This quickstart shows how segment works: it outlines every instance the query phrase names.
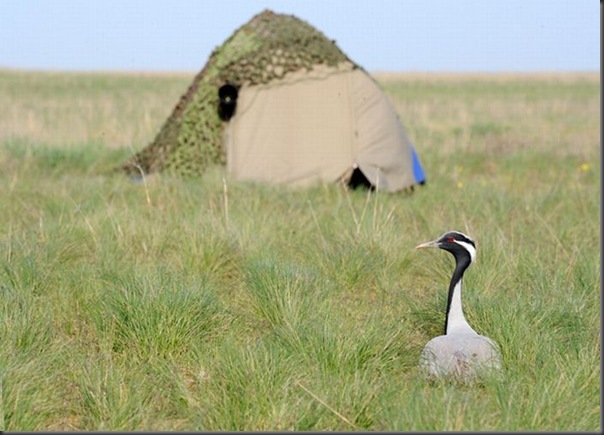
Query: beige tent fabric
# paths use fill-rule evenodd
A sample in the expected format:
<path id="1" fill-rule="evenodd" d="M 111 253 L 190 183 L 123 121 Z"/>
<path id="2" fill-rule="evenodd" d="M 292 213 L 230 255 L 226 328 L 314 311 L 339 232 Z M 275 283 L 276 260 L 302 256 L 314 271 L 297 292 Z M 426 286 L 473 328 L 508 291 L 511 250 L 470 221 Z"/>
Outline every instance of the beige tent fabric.
<path id="1" fill-rule="evenodd" d="M 352 79 L 352 92 L 354 116 L 356 121 L 357 143 L 357 152 L 355 161 L 367 179 L 379 189 L 394 192 L 401 190 L 414 184 L 412 149 L 411 143 L 397 114 L 387 98 L 372 79 L 359 71 Z"/>
<path id="2" fill-rule="evenodd" d="M 297 72 L 269 85 L 242 87 L 239 92 L 236 113 L 225 130 L 225 141 L 227 152 L 227 170 L 235 179 L 264 181 L 295 186 L 305 186 L 322 181 L 331 182 L 338 180 L 358 165 L 368 179 L 382 189 L 394 192 L 414 184 L 411 153 L 403 128 L 396 114 L 379 88 L 365 72 L 346 63 L 336 68 L 320 66 L 310 71 Z"/>

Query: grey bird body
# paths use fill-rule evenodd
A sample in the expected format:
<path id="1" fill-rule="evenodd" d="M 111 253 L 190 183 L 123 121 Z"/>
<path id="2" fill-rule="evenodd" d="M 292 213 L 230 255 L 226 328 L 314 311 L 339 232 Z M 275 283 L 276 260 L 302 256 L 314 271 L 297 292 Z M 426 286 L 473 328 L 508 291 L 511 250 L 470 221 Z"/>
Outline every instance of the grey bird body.
<path id="1" fill-rule="evenodd" d="M 425 346 L 420 357 L 420 367 L 428 377 L 440 378 L 451 377 L 463 381 L 469 381 L 481 376 L 490 370 L 501 370 L 501 364 L 500 355 L 496 345 L 490 338 L 477 334 L 452 334 L 434 337 Z"/>
<path id="2" fill-rule="evenodd" d="M 419 364 L 420 368 L 427 376 L 436 378 L 451 377 L 464 382 L 471 381 L 490 371 L 499 371 L 502 367 L 501 357 L 497 344 L 488 337 L 478 334 L 469 324 L 464 316 L 461 297 L 462 287 L 462 279 L 465 271 L 475 259 L 476 249 L 474 241 L 462 233 L 455 231 L 450 231 L 434 241 L 418 245 L 417 249 L 428 248 L 438 248 L 448 251 L 455 257 L 456 265 L 449 288 L 445 321 L 445 333 L 430 340 L 422 351 Z"/>

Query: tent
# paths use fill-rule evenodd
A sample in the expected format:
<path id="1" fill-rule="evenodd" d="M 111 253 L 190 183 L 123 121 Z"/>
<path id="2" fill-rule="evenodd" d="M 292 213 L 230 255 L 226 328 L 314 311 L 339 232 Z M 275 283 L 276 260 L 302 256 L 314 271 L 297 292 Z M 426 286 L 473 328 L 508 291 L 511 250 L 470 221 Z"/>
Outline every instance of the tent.
<path id="1" fill-rule="evenodd" d="M 248 180 L 295 186 L 306 186 L 319 182 L 343 182 L 353 187 L 362 185 L 392 192 L 410 188 L 425 181 L 423 168 L 396 112 L 373 78 L 362 68 L 353 62 L 330 40 L 309 24 L 293 16 L 265 10 L 240 28 L 210 55 L 208 62 L 194 80 L 158 133 L 153 142 L 130 158 L 121 168 L 134 178 L 157 170 L 182 175 L 201 175 L 210 163 L 225 163 L 229 177 L 239 180 Z"/>

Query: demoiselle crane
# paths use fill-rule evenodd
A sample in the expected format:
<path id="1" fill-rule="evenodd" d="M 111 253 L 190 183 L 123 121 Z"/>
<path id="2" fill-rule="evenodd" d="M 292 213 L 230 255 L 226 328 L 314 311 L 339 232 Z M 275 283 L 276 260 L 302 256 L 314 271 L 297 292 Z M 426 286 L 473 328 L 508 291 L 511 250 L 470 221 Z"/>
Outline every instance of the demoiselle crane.
<path id="1" fill-rule="evenodd" d="M 425 345 L 420 357 L 420 367 L 429 377 L 436 378 L 451 377 L 461 381 L 470 381 L 491 370 L 500 371 L 502 366 L 502 360 L 497 344 L 489 338 L 476 332 L 469 324 L 464 315 L 462 304 L 462 281 L 465 272 L 476 258 L 476 244 L 469 236 L 457 231 L 449 231 L 436 240 L 418 245 L 415 249 L 434 248 L 439 248 L 451 253 L 455 259 L 455 267 L 451 280 L 448 293 L 445 322 L 444 334 L 433 338 Z"/>

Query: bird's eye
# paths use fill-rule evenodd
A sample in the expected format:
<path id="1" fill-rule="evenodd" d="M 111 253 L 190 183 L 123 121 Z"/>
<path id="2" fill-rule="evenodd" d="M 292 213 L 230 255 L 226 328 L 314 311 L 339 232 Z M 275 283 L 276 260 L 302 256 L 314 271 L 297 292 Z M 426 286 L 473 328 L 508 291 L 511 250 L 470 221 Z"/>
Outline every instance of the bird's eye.
<path id="1" fill-rule="evenodd" d="M 448 237 L 450 238 L 447 238 L 447 242 L 452 243 L 456 242 L 454 241 L 456 240 L 452 237 Z"/>

